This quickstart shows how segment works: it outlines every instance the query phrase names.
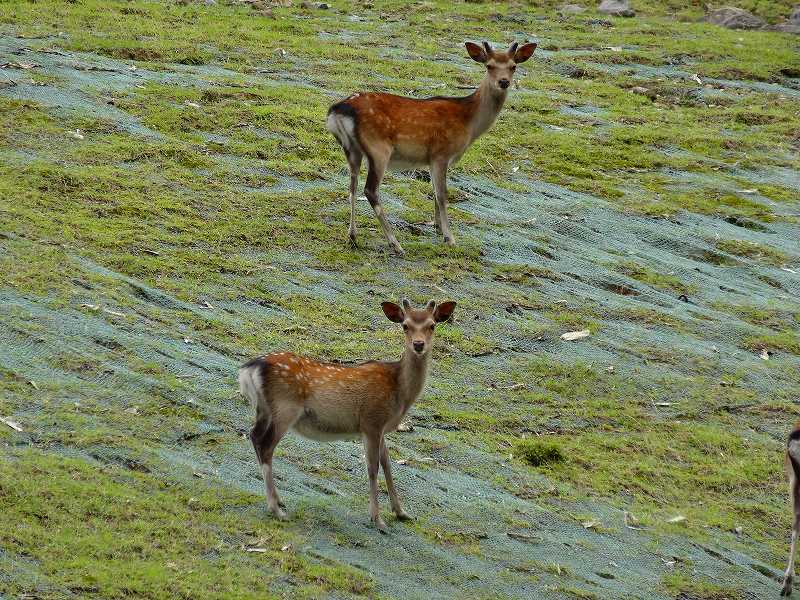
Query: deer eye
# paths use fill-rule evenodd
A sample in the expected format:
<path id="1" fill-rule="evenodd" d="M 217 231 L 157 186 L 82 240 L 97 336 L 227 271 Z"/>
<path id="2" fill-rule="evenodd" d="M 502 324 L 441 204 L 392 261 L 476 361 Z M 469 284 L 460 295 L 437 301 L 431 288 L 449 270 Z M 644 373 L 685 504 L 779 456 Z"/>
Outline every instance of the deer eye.
<path id="1" fill-rule="evenodd" d="M 491 71 L 495 69 L 495 66 L 493 65 L 487 65 L 487 69 Z"/>
<path id="2" fill-rule="evenodd" d="M 435 324 L 431 324 L 429 327 L 430 331 L 434 331 L 435 329 Z"/>
<path id="3" fill-rule="evenodd" d="M 409 328 L 408 325 L 404 323 L 402 326 L 404 331 L 408 331 Z"/>
<path id="4" fill-rule="evenodd" d="M 510 66 L 510 70 L 513 72 L 515 71 L 517 67 L 516 66 L 512 66 L 511 68 Z"/>

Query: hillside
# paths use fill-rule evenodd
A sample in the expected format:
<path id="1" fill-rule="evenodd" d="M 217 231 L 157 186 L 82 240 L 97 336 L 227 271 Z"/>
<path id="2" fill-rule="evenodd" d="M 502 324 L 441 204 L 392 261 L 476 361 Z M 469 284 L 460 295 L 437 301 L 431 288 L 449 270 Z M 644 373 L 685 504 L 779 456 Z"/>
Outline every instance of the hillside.
<path id="1" fill-rule="evenodd" d="M 635 18 L 614 18 L 594 11 L 560 17 L 557 2 L 328 2 L 181 3 L 140 0 L 38 0 L 0 4 L 0 418 L 0 598 L 184 598 L 757 599 L 777 596 L 788 549 L 790 515 L 782 461 L 785 434 L 800 415 L 800 36 L 770 31 L 734 31 L 703 23 L 703 2 L 635 2 Z M 235 383 L 238 364 L 263 352 L 289 350 L 326 360 L 394 359 L 401 353 L 401 330 L 383 317 L 380 302 L 456 299 L 456 319 L 438 328 L 429 386 L 412 412 L 413 430 L 388 435 L 396 482 L 414 522 L 395 521 L 382 494 L 387 536 L 369 527 L 367 478 L 360 444 L 320 444 L 289 435 L 276 451 L 277 484 L 291 518 L 279 523 L 267 513 L 260 474 L 247 436 L 252 416 Z M 366 199 L 359 204 L 360 248 L 348 245 L 347 167 L 341 150 L 324 126 L 328 105 L 355 91 L 382 90 L 412 96 L 467 95 L 483 74 L 464 52 L 464 40 L 537 41 L 495 126 L 469 150 L 450 176 L 450 221 L 458 246 L 442 245 L 433 229 L 433 196 L 427 172 L 392 173 L 383 182 L 384 203 L 407 256 L 393 257 Z M 738 3 L 773 24 L 790 15 L 792 1 Z M 562 333 L 590 330 L 583 340 L 563 341 Z"/>

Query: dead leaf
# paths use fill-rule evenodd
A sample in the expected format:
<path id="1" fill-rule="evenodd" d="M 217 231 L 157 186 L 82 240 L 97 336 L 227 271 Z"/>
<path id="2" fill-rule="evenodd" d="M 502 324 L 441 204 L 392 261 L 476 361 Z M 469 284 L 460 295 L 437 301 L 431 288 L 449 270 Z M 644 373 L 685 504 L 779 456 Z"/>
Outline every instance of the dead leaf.
<path id="1" fill-rule="evenodd" d="M 10 418 L 4 417 L 0 417 L 0 421 L 8 426 L 18 432 L 23 432 L 22 427 L 16 422 Z"/>
<path id="2" fill-rule="evenodd" d="M 124 317 L 126 315 L 123 313 L 104 308 L 103 311 L 104 312 L 111 315 L 120 317 Z"/>
<path id="3" fill-rule="evenodd" d="M 88 304 L 85 303 L 80 305 L 81 308 L 86 308 L 92 311 L 96 311 L 100 310 L 100 305 Z"/>
<path id="4" fill-rule="evenodd" d="M 635 516 L 627 511 L 624 511 L 623 518 L 625 526 L 631 529 L 641 529 L 640 522 Z"/>
<path id="5" fill-rule="evenodd" d="M 762 349 L 760 353 L 760 358 L 762 358 L 764 360 L 769 360 L 770 356 L 770 354 L 767 349 Z"/>
<path id="6" fill-rule="evenodd" d="M 758 190 L 756 189 L 743 189 L 741 190 L 737 190 L 736 189 L 737 193 L 749 194 L 753 194 L 758 193 Z"/>
<path id="7" fill-rule="evenodd" d="M 8 62 L 0 65 L 0 68 L 13 68 L 18 69 L 29 70 L 39 66 L 33 63 Z"/>
<path id="8" fill-rule="evenodd" d="M 585 529 L 590 529 L 597 530 L 602 525 L 599 521 L 595 520 L 589 520 L 582 523 L 582 524 Z"/>
<path id="9" fill-rule="evenodd" d="M 688 519 L 684 516 L 680 515 L 667 519 L 667 523 L 671 523 L 675 524 L 679 523 L 684 522 Z"/>
<path id="10" fill-rule="evenodd" d="M 245 548 L 246 552 L 257 553 L 265 553 L 268 551 L 267 548 L 259 547 L 249 547 Z"/>
<path id="11" fill-rule="evenodd" d="M 586 329 L 584 330 L 576 331 L 565 333 L 561 335 L 561 339 L 565 341 L 574 341 L 582 339 L 590 336 L 591 334 L 590 330 Z"/>
<path id="12" fill-rule="evenodd" d="M 405 419 L 397 426 L 397 431 L 402 432 L 409 432 L 414 431 L 414 426 L 410 419 Z"/>
<path id="13" fill-rule="evenodd" d="M 71 131 L 70 130 L 69 135 L 75 139 L 79 140 L 83 140 L 85 136 L 81 133 L 79 129 L 74 130 L 76 131 Z"/>
<path id="14" fill-rule="evenodd" d="M 291 544 L 287 544 L 287 545 L 282 546 L 281 551 L 285 552 L 289 551 L 292 547 Z"/>

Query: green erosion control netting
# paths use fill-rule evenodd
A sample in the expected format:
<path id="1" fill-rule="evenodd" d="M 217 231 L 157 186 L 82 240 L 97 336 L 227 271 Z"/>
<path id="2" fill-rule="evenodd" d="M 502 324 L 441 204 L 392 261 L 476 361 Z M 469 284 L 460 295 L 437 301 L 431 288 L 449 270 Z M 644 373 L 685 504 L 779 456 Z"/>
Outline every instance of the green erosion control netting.
<path id="1" fill-rule="evenodd" d="M 495 351 L 459 355 L 454 370 L 435 369 L 426 394 L 434 396 L 456 386 L 464 387 L 463 407 L 478 407 L 490 392 L 471 383 L 494 371 L 503 384 L 507 365 L 536 356 L 567 365 L 583 363 L 635 378 L 643 393 L 652 393 L 654 419 L 681 417 L 681 391 L 667 382 L 694 373 L 699 364 L 709 379 L 737 375 L 738 384 L 768 399 L 797 384 L 799 357 L 779 349 L 766 361 L 753 341 L 765 331 L 720 308 L 735 303 L 798 310 L 800 237 L 794 223 L 712 218 L 688 213 L 658 219 L 621 213 L 601 199 L 516 175 L 517 191 L 502 190 L 482 178 L 456 173 L 449 182 L 460 198 L 453 206 L 473 219 L 455 219 L 460 240 L 479 240 L 483 261 L 495 268 L 534 268 L 545 274 L 534 289 L 511 278 L 466 276 L 449 280 L 445 291 L 399 277 L 393 268 L 381 273 L 381 289 L 423 296 L 453 296 L 461 305 L 456 327 L 477 328 Z M 543 497 L 552 483 L 500 455 L 452 442 L 449 422 L 434 418 L 424 398 L 414 410 L 415 431 L 390 435 L 393 455 L 405 459 L 394 473 L 408 510 L 425 519 L 420 529 L 392 523 L 390 536 L 378 536 L 367 524 L 367 482 L 359 445 L 347 443 L 319 444 L 288 436 L 277 451 L 276 472 L 282 496 L 295 519 L 286 526 L 305 537 L 299 552 L 321 564 L 347 564 L 373 577 L 379 594 L 405 598 L 501 597 L 524 598 L 662 598 L 673 597 L 659 584 L 674 569 L 738 590 L 740 598 L 757 599 L 774 596 L 779 574 L 756 547 L 727 532 L 714 532 L 709 543 L 624 526 L 623 511 L 601 500 Z M 69 304 L 6 287 L 0 291 L 0 369 L 49 392 L 46 408 L 34 400 L 14 415 L 21 422 L 34 422 L 42 412 L 78 405 L 97 411 L 127 411 L 152 401 L 189 410 L 194 417 L 182 430 L 142 433 L 146 442 L 136 451 L 90 439 L 74 446 L 47 443 L 45 432 L 27 429 L 14 438 L 17 445 L 40 444 L 47 452 L 136 469 L 142 466 L 169 481 L 191 480 L 196 472 L 206 473 L 211 485 L 261 495 L 262 483 L 246 433 L 251 415 L 236 390 L 235 371 L 247 354 L 231 343 L 195 338 L 181 323 L 197 318 L 229 331 L 293 321 L 288 310 L 243 296 L 231 297 L 221 283 L 204 289 L 205 308 L 103 266 L 68 248 L 64 272 L 75 273 Z M 221 67 L 176 65 L 170 70 L 130 69 L 131 63 L 79 52 L 50 53 L 27 51 L 27 40 L 0 37 L 0 62 L 35 58 L 39 72 L 54 77 L 53 83 L 33 85 L 20 76 L 14 86 L 0 89 L 2 97 L 34 101 L 60 116 L 83 115 L 101 119 L 146 144 L 165 137 L 104 100 L 104 94 L 149 82 L 188 88 L 213 87 L 219 79 L 244 77 Z M 253 250 L 248 253 L 287 276 L 252 275 L 252 288 L 301 295 L 368 316 L 372 329 L 384 329 L 373 282 L 355 281 L 306 266 L 303 252 Z M 744 181 L 800 188 L 800 173 L 779 169 L 725 171 L 711 177 L 665 169 L 661 174 L 678 189 L 700 186 L 736 194 Z M 262 191 L 345 190 L 344 171 L 312 184 L 266 171 L 258 161 L 221 153 L 214 159 L 242 172 L 274 177 Z M 603 324 L 588 340 L 567 344 L 551 333 L 544 309 L 555 306 L 591 310 Z M 23 581 L 45 594 L 79 598 L 81 593 L 55 588 L 33 560 L 0 549 L 0 579 Z M 730 239 L 767 246 L 789 259 L 785 264 L 767 263 L 717 244 Z M 430 225 L 409 223 L 400 218 L 403 200 L 387 192 L 387 212 L 403 236 L 435 236 Z M 14 257 L 35 251 L 39 243 L 7 231 L 0 238 L 0 253 Z M 628 264 L 633 262 L 680 280 L 682 286 L 649 286 Z M 797 206 L 748 191 L 748 200 L 768 206 L 774 215 L 796 215 Z M 42 158 L 2 146 L 2 162 L 16 169 Z M 636 310 L 685 325 L 678 329 L 629 318 Z M 496 298 L 494 311 L 482 315 L 471 309 L 469 298 Z M 764 422 L 752 434 L 780 437 L 786 427 Z M 799 91 L 784 86 L 752 83 L 752 88 L 796 95 Z M 560 424 L 529 421 L 527 432 L 557 430 Z M 585 105 L 572 109 L 602 121 L 604 111 Z M 265 78 L 244 75 L 246 85 L 271 85 Z M 530 391 L 553 394 L 533 381 L 523 382 Z M 273 582 L 282 592 L 292 592 L 289 578 Z M 347 228 L 342 219 L 332 219 L 326 226 Z M 309 85 L 288 76 L 284 84 Z M 318 323 L 294 322 L 295 326 L 315 328 Z M 152 251 L 171 252 L 167 244 Z"/>

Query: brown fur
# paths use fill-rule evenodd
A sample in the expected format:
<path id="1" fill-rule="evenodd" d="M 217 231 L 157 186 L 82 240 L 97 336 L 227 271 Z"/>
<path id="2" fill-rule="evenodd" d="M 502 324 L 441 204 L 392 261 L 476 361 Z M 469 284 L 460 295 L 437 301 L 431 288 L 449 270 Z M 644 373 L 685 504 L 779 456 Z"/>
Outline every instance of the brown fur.
<path id="1" fill-rule="evenodd" d="M 386 527 L 380 516 L 377 497 L 378 463 L 383 468 L 392 507 L 400 520 L 410 517 L 401 507 L 393 482 L 384 434 L 395 430 L 423 389 L 428 369 L 431 342 L 435 324 L 449 319 L 455 306 L 455 302 L 446 302 L 438 306 L 432 301 L 422 310 L 415 310 L 404 300 L 403 307 L 387 302 L 381 305 L 387 318 L 403 325 L 406 341 L 404 355 L 396 362 L 369 362 L 351 366 L 316 361 L 287 352 L 270 354 L 245 364 L 239 372 L 240 389 L 255 408 L 256 419 L 250 435 L 265 483 L 269 508 L 276 516 L 284 517 L 273 479 L 272 460 L 276 446 L 290 428 L 307 438 L 323 441 L 362 437 L 365 446 L 370 484 L 370 517 L 382 532 Z"/>

